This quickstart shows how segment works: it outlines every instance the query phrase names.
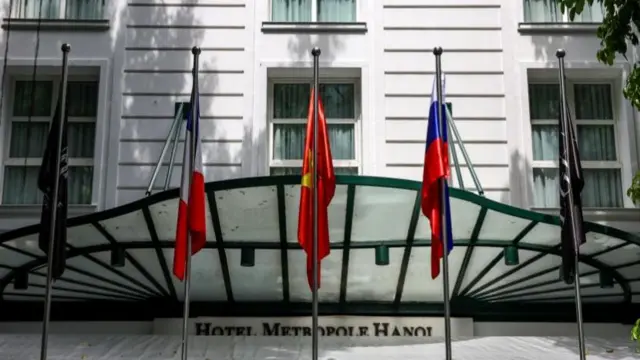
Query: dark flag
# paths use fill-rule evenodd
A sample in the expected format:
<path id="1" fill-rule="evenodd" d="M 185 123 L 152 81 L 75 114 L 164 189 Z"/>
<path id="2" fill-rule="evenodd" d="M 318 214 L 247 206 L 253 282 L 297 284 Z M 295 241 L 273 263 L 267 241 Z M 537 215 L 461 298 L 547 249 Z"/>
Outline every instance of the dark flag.
<path id="1" fill-rule="evenodd" d="M 60 278 L 64 271 L 66 264 L 66 226 L 68 202 L 67 192 L 68 176 L 67 112 L 62 117 L 61 110 L 61 101 L 59 97 L 56 107 L 49 133 L 38 178 L 38 187 L 43 193 L 43 202 L 41 218 L 41 226 L 39 236 L 39 248 L 46 254 L 53 257 L 52 275 L 54 279 Z M 56 174 L 59 176 L 56 220 L 53 239 L 54 243 L 53 254 L 48 254 L 52 219 L 54 182 Z M 59 169 L 55 169 L 56 163 L 55 159 L 58 147 L 60 125 L 63 127 L 63 132 L 60 153 Z"/>
<path id="2" fill-rule="evenodd" d="M 586 242 L 583 224 L 581 193 L 584 186 L 584 181 L 577 142 L 568 110 L 564 121 L 561 115 L 560 120 L 559 153 L 560 197 L 561 240 L 562 256 L 562 275 L 565 282 L 570 285 L 574 280 L 575 270 L 575 258 L 579 251 L 579 246 Z M 568 145 L 565 150 L 565 141 Z M 572 196 L 573 202 L 569 201 Z"/>

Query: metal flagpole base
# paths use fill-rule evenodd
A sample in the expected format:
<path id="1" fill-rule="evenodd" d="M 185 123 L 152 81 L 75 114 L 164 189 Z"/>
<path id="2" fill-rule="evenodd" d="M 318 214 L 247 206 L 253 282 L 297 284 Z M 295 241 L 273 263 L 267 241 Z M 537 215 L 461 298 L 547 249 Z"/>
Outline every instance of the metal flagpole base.
<path id="1" fill-rule="evenodd" d="M 574 274 L 574 291 L 576 307 L 576 314 L 578 330 L 578 344 L 579 348 L 580 360 L 586 360 L 586 354 L 585 341 L 583 321 L 583 315 L 581 297 L 580 279 L 579 270 L 579 257 L 577 252 L 575 257 Z"/>
<path id="2" fill-rule="evenodd" d="M 191 269 L 191 253 L 192 249 L 191 242 L 191 237 L 188 233 L 187 238 L 187 249 L 186 264 L 184 284 L 184 297 L 183 318 L 182 341 L 182 349 L 181 360 L 188 360 L 188 349 L 189 331 L 188 324 L 189 320 L 190 304 L 190 291 Z"/>

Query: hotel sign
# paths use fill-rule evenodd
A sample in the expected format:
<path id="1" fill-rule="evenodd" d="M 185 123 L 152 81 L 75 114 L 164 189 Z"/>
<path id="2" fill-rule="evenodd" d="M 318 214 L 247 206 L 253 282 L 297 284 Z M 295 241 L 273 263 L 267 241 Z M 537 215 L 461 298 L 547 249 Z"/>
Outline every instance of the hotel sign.
<path id="1" fill-rule="evenodd" d="M 312 336 L 312 326 L 291 325 L 280 321 L 263 321 L 257 326 L 232 326 L 206 321 L 199 322 L 195 321 L 195 335 L 200 336 L 263 336 L 272 337 L 276 336 L 284 337 L 291 336 L 295 337 L 302 336 Z M 389 322 L 372 322 L 367 325 L 323 325 L 319 326 L 319 336 L 336 337 L 386 337 L 390 336 L 399 337 L 431 337 L 433 332 L 433 326 L 427 325 L 400 325 Z"/>
<path id="2" fill-rule="evenodd" d="M 319 335 L 325 338 L 341 338 L 378 339 L 387 338 L 391 339 L 406 338 L 412 338 L 416 339 L 444 336 L 444 319 L 432 317 L 370 317 L 348 316 L 324 316 L 319 318 Z M 224 317 L 206 318 L 192 318 L 189 323 L 190 334 L 197 336 L 220 337 L 270 337 L 289 338 L 312 337 L 311 317 L 269 317 L 265 318 L 245 317 Z M 155 319 L 154 324 L 154 334 L 180 334 L 182 329 L 182 319 Z M 451 318 L 452 336 L 473 336 L 473 321 L 469 318 Z"/>

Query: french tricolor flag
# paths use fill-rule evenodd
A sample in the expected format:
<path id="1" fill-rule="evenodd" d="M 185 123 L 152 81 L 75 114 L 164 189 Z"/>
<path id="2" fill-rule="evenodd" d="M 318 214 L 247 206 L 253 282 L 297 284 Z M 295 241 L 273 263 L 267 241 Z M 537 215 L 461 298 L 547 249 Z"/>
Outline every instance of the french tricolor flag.
<path id="1" fill-rule="evenodd" d="M 206 240 L 206 226 L 204 178 L 199 125 L 200 114 L 199 109 L 199 96 L 196 82 L 194 82 L 191 99 L 192 108 L 187 118 L 187 127 L 186 132 L 179 204 L 173 270 L 175 276 L 184 281 L 186 267 L 187 247 L 187 241 L 191 239 L 191 255 L 195 254 L 205 246 Z"/>

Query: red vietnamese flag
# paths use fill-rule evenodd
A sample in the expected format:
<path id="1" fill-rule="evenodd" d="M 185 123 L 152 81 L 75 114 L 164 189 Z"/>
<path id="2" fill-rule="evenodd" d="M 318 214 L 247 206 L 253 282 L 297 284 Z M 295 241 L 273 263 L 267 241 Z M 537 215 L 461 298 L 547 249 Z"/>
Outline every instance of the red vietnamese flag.
<path id="1" fill-rule="evenodd" d="M 328 207 L 335 193 L 336 182 L 327 130 L 327 126 L 322 102 L 318 98 L 318 132 L 317 136 L 318 146 L 318 159 L 313 159 L 313 125 L 314 107 L 313 103 L 314 93 L 312 89 L 309 105 L 306 136 L 305 141 L 299 213 L 298 236 L 299 243 L 307 255 L 307 274 L 309 286 L 313 289 L 312 257 L 313 235 L 313 166 L 317 165 L 318 181 L 318 207 L 317 211 L 318 245 L 317 261 L 318 265 L 318 273 L 317 284 L 320 289 L 320 263 L 323 258 L 329 255 L 330 249 L 328 216 Z"/>

